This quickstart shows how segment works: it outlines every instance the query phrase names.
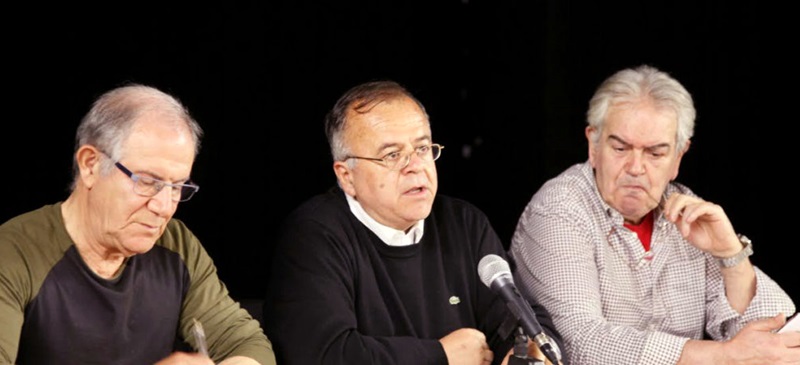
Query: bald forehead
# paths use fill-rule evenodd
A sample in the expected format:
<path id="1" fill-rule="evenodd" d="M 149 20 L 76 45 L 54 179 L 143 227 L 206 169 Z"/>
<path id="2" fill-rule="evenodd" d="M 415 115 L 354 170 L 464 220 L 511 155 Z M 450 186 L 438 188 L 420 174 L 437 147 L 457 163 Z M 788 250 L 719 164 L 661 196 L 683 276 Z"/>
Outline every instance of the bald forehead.
<path id="1" fill-rule="evenodd" d="M 347 116 L 349 117 L 355 115 L 370 113 L 372 110 L 385 104 L 403 103 L 412 104 L 422 113 L 422 109 L 413 99 L 406 95 L 398 92 L 393 92 L 391 93 L 384 93 L 368 97 L 355 100 L 347 107 Z"/>
<path id="2" fill-rule="evenodd" d="M 429 124 L 427 116 L 423 110 L 414 100 L 403 95 L 399 95 L 388 98 L 367 102 L 357 102 L 347 109 L 346 119 L 348 125 L 344 127 L 348 129 L 359 124 L 363 127 L 381 128 L 381 126 L 392 124 L 420 123 Z"/>
<path id="3" fill-rule="evenodd" d="M 344 139 L 353 152 L 375 153 L 390 146 L 401 149 L 411 141 L 421 141 L 426 140 L 430 141 L 431 137 L 430 125 L 427 116 L 414 100 L 406 97 L 387 99 L 370 104 L 368 108 L 362 108 L 358 111 L 351 107 L 347 112 L 347 124 L 345 128 Z M 370 151 L 363 150 L 367 145 Z"/>

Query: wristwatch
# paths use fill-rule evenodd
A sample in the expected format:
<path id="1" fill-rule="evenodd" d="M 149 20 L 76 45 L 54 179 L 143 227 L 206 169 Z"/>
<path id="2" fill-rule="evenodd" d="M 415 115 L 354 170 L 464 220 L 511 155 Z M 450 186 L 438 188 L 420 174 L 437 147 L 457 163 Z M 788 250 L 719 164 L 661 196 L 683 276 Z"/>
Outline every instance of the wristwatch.
<path id="1" fill-rule="evenodd" d="M 744 235 L 740 234 L 736 234 L 743 247 L 738 253 L 730 257 L 723 258 L 715 257 L 718 263 L 721 268 L 728 268 L 733 267 L 737 265 L 746 258 L 753 254 L 752 243 L 750 239 Z"/>

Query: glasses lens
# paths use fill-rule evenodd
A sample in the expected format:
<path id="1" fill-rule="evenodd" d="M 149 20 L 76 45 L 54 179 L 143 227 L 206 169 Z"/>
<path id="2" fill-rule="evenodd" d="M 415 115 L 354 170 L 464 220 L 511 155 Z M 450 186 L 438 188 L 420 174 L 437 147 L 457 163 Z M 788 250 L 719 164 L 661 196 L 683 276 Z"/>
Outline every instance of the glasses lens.
<path id="1" fill-rule="evenodd" d="M 184 201 L 188 201 L 194 195 L 195 189 L 192 188 L 194 187 L 188 186 L 183 186 L 181 189 L 180 198 L 179 200 L 183 202 Z"/>
<path id="2" fill-rule="evenodd" d="M 394 160 L 385 160 L 387 164 L 387 167 L 391 170 L 398 170 L 402 169 L 409 164 L 410 160 L 411 154 L 406 154 Z"/>
<path id="3" fill-rule="evenodd" d="M 154 196 L 160 191 L 163 186 L 158 180 L 148 177 L 134 174 L 130 177 L 134 180 L 134 191 L 138 194 L 144 196 Z"/>
<path id="4" fill-rule="evenodd" d="M 184 185 L 181 189 L 180 199 L 179 201 L 183 202 L 187 201 L 192 198 L 195 193 L 199 190 L 199 187 L 194 185 Z"/>
<path id="5" fill-rule="evenodd" d="M 434 161 L 438 159 L 440 157 L 443 146 L 436 144 L 432 144 L 431 146 L 431 150 L 432 158 Z"/>

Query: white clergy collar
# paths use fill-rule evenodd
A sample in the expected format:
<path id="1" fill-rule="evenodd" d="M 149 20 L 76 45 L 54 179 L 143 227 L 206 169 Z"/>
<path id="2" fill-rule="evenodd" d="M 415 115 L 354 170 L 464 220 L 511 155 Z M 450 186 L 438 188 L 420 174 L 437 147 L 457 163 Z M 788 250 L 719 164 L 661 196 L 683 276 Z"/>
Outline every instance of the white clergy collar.
<path id="1" fill-rule="evenodd" d="M 345 193 L 346 198 L 350 209 L 357 219 L 380 238 L 383 242 L 390 246 L 406 246 L 418 243 L 422 238 L 424 231 L 424 220 L 420 220 L 412 226 L 408 233 L 383 225 L 368 215 L 359 202 L 349 195 Z"/>

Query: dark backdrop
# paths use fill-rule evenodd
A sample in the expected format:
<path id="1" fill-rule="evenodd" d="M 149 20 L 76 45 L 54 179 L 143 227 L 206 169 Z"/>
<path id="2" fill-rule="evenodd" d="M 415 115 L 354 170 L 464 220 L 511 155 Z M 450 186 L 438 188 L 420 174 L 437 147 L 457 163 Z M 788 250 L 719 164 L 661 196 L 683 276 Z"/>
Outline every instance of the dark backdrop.
<path id="1" fill-rule="evenodd" d="M 736 229 L 754 240 L 753 261 L 778 281 L 797 302 L 800 296 L 797 268 L 797 240 L 789 222 L 794 210 L 788 136 L 796 106 L 779 100 L 790 76 L 783 70 L 784 49 L 796 48 L 794 37 L 777 29 L 782 10 L 754 3 L 658 1 L 584 5 L 559 1 L 455 1 L 336 1 L 323 5 L 300 1 L 270 2 L 259 5 L 194 5 L 190 8 L 136 3 L 134 8 L 30 8 L 7 14 L 2 38 L 6 81 L 3 99 L 5 121 L 0 137 L 2 165 L 0 221 L 67 197 L 75 128 L 95 97 L 110 88 L 129 81 L 151 84 L 180 97 L 207 132 L 192 175 L 202 189 L 192 201 L 181 204 L 175 216 L 188 222 L 215 260 L 220 275 L 236 298 L 259 298 L 265 290 L 273 239 L 283 217 L 299 203 L 335 184 L 321 120 L 340 94 L 358 82 L 388 77 L 404 84 L 428 107 L 435 141 L 447 146 L 438 164 L 441 193 L 467 199 L 485 211 L 506 244 L 524 206 L 542 183 L 572 164 L 586 160 L 584 112 L 595 86 L 620 68 L 648 63 L 671 73 L 693 94 L 698 112 L 696 134 L 678 177 L 703 197 L 723 205 Z"/>

